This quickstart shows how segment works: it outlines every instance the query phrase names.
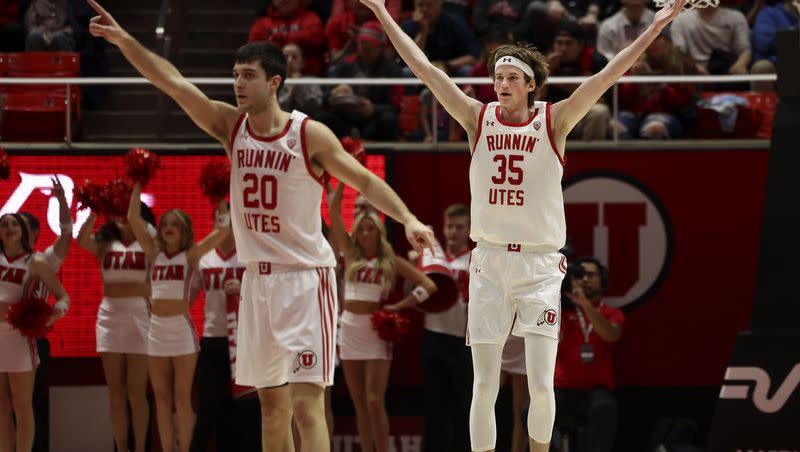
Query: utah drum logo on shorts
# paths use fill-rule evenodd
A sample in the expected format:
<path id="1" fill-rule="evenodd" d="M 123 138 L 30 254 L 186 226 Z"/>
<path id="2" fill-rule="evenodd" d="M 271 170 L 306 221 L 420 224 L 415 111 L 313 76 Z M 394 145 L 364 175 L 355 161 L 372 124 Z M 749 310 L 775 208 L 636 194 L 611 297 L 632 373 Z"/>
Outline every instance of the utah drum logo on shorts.
<path id="1" fill-rule="evenodd" d="M 303 351 L 298 353 L 296 358 L 293 372 L 297 372 L 301 369 L 310 369 L 316 366 L 317 362 L 316 354 L 312 351 L 308 350 Z"/>
<path id="2" fill-rule="evenodd" d="M 558 316 L 556 311 L 552 309 L 547 309 L 538 317 L 537 322 L 537 326 L 541 326 L 543 324 L 552 325 L 550 326 L 557 324 Z"/>

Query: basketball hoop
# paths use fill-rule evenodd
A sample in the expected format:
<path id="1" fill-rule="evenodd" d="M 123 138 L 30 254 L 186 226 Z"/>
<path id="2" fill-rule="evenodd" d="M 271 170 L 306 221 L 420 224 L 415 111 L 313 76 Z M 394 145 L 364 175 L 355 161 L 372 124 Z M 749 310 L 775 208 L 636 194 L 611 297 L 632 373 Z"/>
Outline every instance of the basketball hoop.
<path id="1" fill-rule="evenodd" d="M 698 8 L 717 7 L 719 4 L 719 0 L 687 0 L 683 6 L 683 10 L 687 11 Z M 672 5 L 675 0 L 654 0 L 654 4 L 659 8 L 661 8 L 666 5 Z"/>

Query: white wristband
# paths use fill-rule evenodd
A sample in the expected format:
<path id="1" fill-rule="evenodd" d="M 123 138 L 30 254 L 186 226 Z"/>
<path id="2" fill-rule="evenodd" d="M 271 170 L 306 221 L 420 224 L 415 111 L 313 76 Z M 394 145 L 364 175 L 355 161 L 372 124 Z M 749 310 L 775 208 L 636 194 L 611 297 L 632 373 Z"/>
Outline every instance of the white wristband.
<path id="1" fill-rule="evenodd" d="M 67 314 L 70 305 L 68 296 L 66 296 L 56 301 L 58 302 L 53 305 L 53 309 L 62 313 L 62 316 Z"/>
<path id="2" fill-rule="evenodd" d="M 66 223 L 61 223 L 60 225 L 60 229 L 61 235 L 67 235 L 71 236 L 73 232 L 73 223 L 71 219 L 70 220 L 70 221 Z"/>
<path id="3" fill-rule="evenodd" d="M 423 286 L 417 286 L 411 291 L 411 294 L 420 304 L 430 298 L 430 294 Z"/>
<path id="4" fill-rule="evenodd" d="M 221 213 L 223 214 L 218 214 L 215 219 L 215 227 L 219 228 L 226 227 L 231 225 L 230 213 Z"/>

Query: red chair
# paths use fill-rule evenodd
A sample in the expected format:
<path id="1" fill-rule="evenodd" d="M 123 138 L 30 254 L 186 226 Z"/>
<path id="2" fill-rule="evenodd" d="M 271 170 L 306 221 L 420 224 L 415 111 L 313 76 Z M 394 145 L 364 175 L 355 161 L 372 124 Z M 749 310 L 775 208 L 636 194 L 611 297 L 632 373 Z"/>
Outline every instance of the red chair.
<path id="1" fill-rule="evenodd" d="M 6 53 L 0 53 L 0 77 L 5 77 L 7 76 L 8 68 L 8 57 Z"/>
<path id="2" fill-rule="evenodd" d="M 777 101 L 777 92 L 748 92 L 743 93 L 748 100 L 751 108 L 761 112 L 763 120 L 756 133 L 757 138 L 771 139 L 772 129 Z"/>
<path id="3" fill-rule="evenodd" d="M 2 130 L 0 130 L 0 140 L 9 141 L 30 141 L 34 142 L 57 141 L 63 141 L 66 135 L 67 119 L 66 95 L 62 93 L 38 91 L 30 91 L 26 92 L 10 92 L 3 94 L 5 101 L 3 112 Z M 71 121 L 75 125 L 79 119 L 79 109 L 71 107 Z M 77 90 L 71 94 L 71 102 L 76 102 L 78 98 Z"/>
<path id="4" fill-rule="evenodd" d="M 76 77 L 80 75 L 80 54 L 76 52 L 17 52 L 19 53 L 8 53 L 8 73 L 10 77 Z"/>
<path id="5" fill-rule="evenodd" d="M 689 134 L 689 138 L 708 139 L 747 139 L 756 138 L 765 121 L 765 116 L 761 109 L 755 107 L 750 100 L 750 105 L 745 107 L 738 107 L 738 112 L 735 126 L 733 132 L 723 132 L 721 128 L 717 111 L 697 106 L 697 122 L 695 127 Z M 742 92 L 734 92 L 730 93 L 718 92 L 704 92 L 700 95 L 704 99 L 709 99 L 716 95 L 723 94 L 732 94 L 744 97 L 748 97 L 750 93 Z"/>
<path id="6" fill-rule="evenodd" d="M 419 98 L 417 95 L 404 95 L 400 101 L 399 126 L 403 133 L 406 137 L 416 130 L 419 126 L 419 109 L 420 111 Z"/>

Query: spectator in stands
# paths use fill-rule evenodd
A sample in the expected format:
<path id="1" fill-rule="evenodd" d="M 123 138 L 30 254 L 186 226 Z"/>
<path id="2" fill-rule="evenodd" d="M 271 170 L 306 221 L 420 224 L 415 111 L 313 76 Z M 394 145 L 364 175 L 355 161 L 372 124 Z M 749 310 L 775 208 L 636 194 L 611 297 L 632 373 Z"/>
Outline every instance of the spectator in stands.
<path id="1" fill-rule="evenodd" d="M 533 1 L 528 4 L 520 27 L 514 34 L 515 39 L 524 41 L 534 44 L 537 48 L 547 51 L 554 41 L 560 23 L 564 20 L 570 20 L 578 23 L 588 41 L 592 41 L 597 32 L 597 26 L 602 13 L 603 0 L 570 0 L 563 3 L 559 0 L 550 0 L 546 1 Z"/>
<path id="2" fill-rule="evenodd" d="M 472 14 L 472 24 L 475 32 L 480 38 L 492 31 L 506 32 L 515 35 L 526 10 L 529 0 L 476 0 Z"/>
<path id="3" fill-rule="evenodd" d="M 349 135 L 353 128 L 357 128 L 362 139 L 391 141 L 397 138 L 398 128 L 399 98 L 402 94 L 402 86 L 391 89 L 385 86 L 346 85 L 342 84 L 332 89 L 328 97 L 329 111 L 322 119 L 339 137 Z M 385 54 L 386 37 L 378 21 L 369 21 L 360 27 L 357 39 L 357 52 L 343 60 L 336 68 L 333 77 L 352 78 L 382 78 L 401 77 L 401 68 L 394 60 Z"/>
<path id="4" fill-rule="evenodd" d="M 370 20 L 375 20 L 373 13 L 358 0 L 346 0 L 344 4 L 348 5 L 348 8 L 339 13 L 332 15 L 326 26 L 326 33 L 331 65 L 328 72 L 332 74 L 336 63 L 343 57 L 355 53 L 356 49 L 356 42 L 359 29 L 361 25 Z"/>
<path id="5" fill-rule="evenodd" d="M 703 75 L 714 74 L 747 74 L 752 55 L 749 30 L 746 18 L 742 13 L 736 10 L 724 7 L 710 7 L 691 10 L 679 15 L 671 25 L 671 39 L 676 46 L 695 61 L 698 73 Z"/>
<path id="6" fill-rule="evenodd" d="M 321 76 L 323 72 L 325 48 L 325 34 L 322 22 L 318 15 L 306 9 L 302 0 L 273 0 L 267 11 L 267 15 L 256 20 L 249 33 L 248 42 L 259 41 L 266 41 L 281 47 L 291 43 L 297 44 L 302 50 L 305 57 L 305 69 L 307 73 L 316 76 Z"/>
<path id="7" fill-rule="evenodd" d="M 604 304 L 601 298 L 608 285 L 607 269 L 595 258 L 582 258 L 577 261 L 585 273 L 582 278 L 573 283 L 573 290 L 562 309 L 560 338 L 554 380 L 556 403 L 556 429 L 568 423 L 578 423 L 580 427 L 576 444 L 569 450 L 600 452 L 608 452 L 612 450 L 616 431 L 617 407 L 614 393 L 615 381 L 612 361 L 615 342 L 621 338 L 624 316 L 620 310 Z"/>
<path id="8" fill-rule="evenodd" d="M 752 32 L 752 43 L 754 64 L 751 69 L 752 74 L 767 74 L 776 72 L 777 48 L 777 34 L 779 30 L 798 27 L 800 15 L 792 0 L 785 0 L 773 5 L 767 6 L 761 10 L 756 19 Z M 753 82 L 751 85 L 753 90 L 763 91 L 774 90 L 774 82 Z"/>
<path id="9" fill-rule="evenodd" d="M 22 14 L 19 0 L 0 0 L 0 51 L 5 52 L 15 52 L 24 50 L 25 35 L 22 18 Z"/>
<path id="10" fill-rule="evenodd" d="M 74 51 L 76 47 L 72 27 L 69 21 L 69 0 L 32 0 L 26 13 L 25 23 L 27 34 L 25 45 L 25 49 L 29 51 Z"/>
<path id="11" fill-rule="evenodd" d="M 634 41 L 652 22 L 655 13 L 646 7 L 648 0 L 622 0 L 622 9 L 603 21 L 599 26 L 597 40 L 597 51 L 603 55 L 606 59 L 610 60 L 618 53 Z"/>
<path id="12" fill-rule="evenodd" d="M 396 21 L 400 19 L 403 14 L 403 0 L 386 0 L 385 4 L 388 12 Z M 349 3 L 353 0 L 333 0 L 331 12 L 331 18 L 336 15 L 343 13 L 350 7 Z"/>
<path id="13" fill-rule="evenodd" d="M 695 116 L 695 90 L 693 84 L 677 83 L 660 83 L 656 84 L 621 84 L 619 90 L 619 103 L 621 111 L 618 118 L 621 127 L 620 138 L 665 139 L 684 138 L 687 123 Z M 648 48 L 631 69 L 631 75 L 696 75 L 694 62 L 673 45 L 666 34 L 662 33 Z"/>
<path id="14" fill-rule="evenodd" d="M 434 64 L 439 63 L 448 74 L 455 76 L 466 76 L 477 59 L 479 52 L 477 41 L 467 26 L 462 20 L 443 9 L 443 0 L 415 0 L 415 7 L 412 17 L 401 23 L 402 28 L 417 44 Z"/>
<path id="15" fill-rule="evenodd" d="M 472 69 L 468 75 L 470 77 L 482 77 L 489 81 L 487 63 L 487 59 L 491 52 L 501 45 L 513 42 L 510 33 L 502 30 L 492 30 L 481 38 L 482 44 L 482 51 L 479 60 L 473 65 Z M 476 99 L 484 103 L 495 101 L 497 97 L 492 84 L 484 84 L 480 85 L 468 85 L 464 87 L 464 91 L 467 95 Z"/>
<path id="16" fill-rule="evenodd" d="M 307 114 L 313 118 L 318 114 L 322 105 L 323 97 L 322 88 L 318 85 L 293 85 L 285 84 L 278 93 L 278 101 L 282 109 L 286 111 L 298 110 Z M 287 62 L 287 78 L 290 79 L 303 77 L 304 60 L 302 50 L 297 44 L 286 44 L 282 50 Z"/>
<path id="17" fill-rule="evenodd" d="M 559 25 L 553 45 L 553 50 L 547 57 L 550 68 L 550 76 L 590 76 L 602 70 L 608 62 L 587 40 L 583 29 L 577 22 L 568 19 L 562 20 Z M 607 138 L 610 122 L 610 111 L 602 98 L 577 125 L 570 134 L 568 138 L 584 140 L 600 140 Z M 548 84 L 543 91 L 544 97 L 552 104 L 568 98 L 579 85 Z"/>

